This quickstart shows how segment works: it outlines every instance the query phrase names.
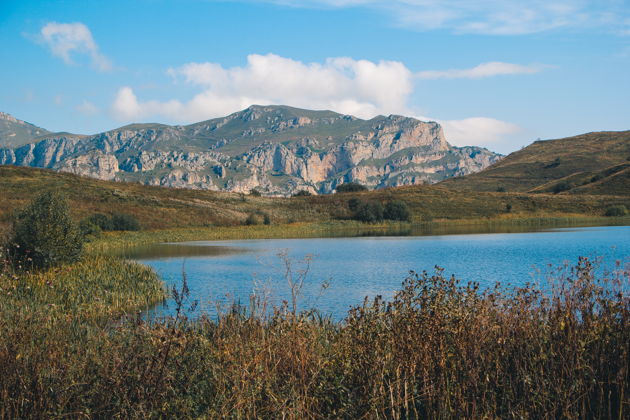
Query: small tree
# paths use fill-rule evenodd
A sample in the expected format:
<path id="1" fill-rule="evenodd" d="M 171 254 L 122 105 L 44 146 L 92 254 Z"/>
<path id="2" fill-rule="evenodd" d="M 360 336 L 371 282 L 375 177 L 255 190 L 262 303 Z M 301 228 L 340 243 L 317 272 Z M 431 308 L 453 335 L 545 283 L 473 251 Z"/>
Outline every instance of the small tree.
<path id="1" fill-rule="evenodd" d="M 354 212 L 358 210 L 359 207 L 362 203 L 362 201 L 355 197 L 352 197 L 348 202 L 348 208 L 352 211 Z"/>
<path id="2" fill-rule="evenodd" d="M 256 189 L 251 189 L 249 195 L 255 197 L 259 197 L 261 196 L 261 192 Z"/>
<path id="3" fill-rule="evenodd" d="M 293 193 L 293 197 L 303 197 L 312 196 L 312 194 L 310 191 L 302 189 L 302 190 L 297 191 L 294 195 Z"/>
<path id="4" fill-rule="evenodd" d="M 363 222 L 370 223 L 378 222 L 383 221 L 383 207 L 380 202 L 369 202 L 367 203 L 362 203 L 357 210 L 355 215 L 355 219 Z"/>
<path id="5" fill-rule="evenodd" d="M 400 221 L 409 221 L 411 216 L 407 204 L 403 201 L 398 200 L 394 201 L 388 202 L 385 206 L 383 214 L 384 219 Z"/>
<path id="6" fill-rule="evenodd" d="M 605 216 L 610 217 L 617 217 L 624 216 L 628 214 L 628 210 L 625 205 L 614 205 L 616 206 L 611 206 L 607 208 L 605 212 Z"/>
<path id="7" fill-rule="evenodd" d="M 114 214 L 111 218 L 111 222 L 112 230 L 119 231 L 136 231 L 140 230 L 140 225 L 138 221 L 134 216 L 127 214 Z"/>
<path id="8" fill-rule="evenodd" d="M 47 268 L 78 260 L 82 251 L 84 239 L 76 224 L 71 219 L 68 205 L 65 199 L 55 192 L 45 192 L 37 197 L 27 206 L 17 214 L 13 226 L 13 236 L 10 243 L 11 254 L 16 261 L 24 266 L 31 265 L 36 268 Z"/>
<path id="9" fill-rule="evenodd" d="M 339 193 L 355 192 L 366 191 L 367 189 L 368 188 L 360 184 L 353 182 L 348 182 L 350 183 L 345 183 L 337 186 L 336 191 Z"/>

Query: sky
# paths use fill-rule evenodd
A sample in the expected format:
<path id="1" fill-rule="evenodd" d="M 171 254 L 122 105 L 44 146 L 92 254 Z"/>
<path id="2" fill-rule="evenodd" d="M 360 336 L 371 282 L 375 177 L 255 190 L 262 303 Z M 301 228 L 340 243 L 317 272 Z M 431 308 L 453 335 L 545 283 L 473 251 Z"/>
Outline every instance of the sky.
<path id="1" fill-rule="evenodd" d="M 398 114 L 440 122 L 451 145 L 479 145 L 501 153 L 510 153 L 538 139 L 552 139 L 594 131 L 630 129 L 630 0 L 223 0 L 60 0 L 54 1 L 0 0 L 0 110 L 49 130 L 93 134 L 134 122 L 184 124 L 227 115 L 253 105 L 279 104 L 311 109 L 327 109 L 364 118 L 380 115 Z"/>

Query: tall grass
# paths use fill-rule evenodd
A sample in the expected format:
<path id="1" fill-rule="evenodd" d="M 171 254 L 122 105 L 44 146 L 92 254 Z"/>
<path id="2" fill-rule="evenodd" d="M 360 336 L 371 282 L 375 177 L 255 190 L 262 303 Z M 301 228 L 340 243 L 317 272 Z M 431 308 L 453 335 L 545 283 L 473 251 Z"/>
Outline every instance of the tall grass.
<path id="1" fill-rule="evenodd" d="M 336 323 L 313 311 L 297 313 L 289 302 L 268 312 L 266 302 L 253 299 L 248 309 L 236 305 L 212 320 L 203 316 L 192 321 L 185 317 L 186 287 L 178 292 L 178 316 L 151 324 L 134 315 L 123 318 L 111 311 L 107 323 L 90 310 L 76 310 L 85 305 L 98 309 L 97 299 L 104 299 L 112 288 L 97 282 L 86 286 L 94 300 L 71 280 L 64 292 L 75 296 L 66 299 L 56 292 L 31 295 L 3 285 L 19 281 L 4 273 L 0 295 L 0 395 L 1 418 L 300 418 L 615 418 L 627 418 L 629 412 L 630 322 L 630 272 L 621 270 L 606 276 L 597 273 L 588 259 L 581 259 L 576 267 L 560 274 L 546 287 L 479 289 L 476 284 L 461 285 L 455 278 L 445 278 L 439 268 L 434 274 L 412 273 L 390 302 L 377 298 L 352 308 L 343 322 Z M 50 301 L 65 308 L 51 314 Z M 122 309 L 130 303 L 110 298 Z M 37 275 L 29 283 L 37 284 Z"/>

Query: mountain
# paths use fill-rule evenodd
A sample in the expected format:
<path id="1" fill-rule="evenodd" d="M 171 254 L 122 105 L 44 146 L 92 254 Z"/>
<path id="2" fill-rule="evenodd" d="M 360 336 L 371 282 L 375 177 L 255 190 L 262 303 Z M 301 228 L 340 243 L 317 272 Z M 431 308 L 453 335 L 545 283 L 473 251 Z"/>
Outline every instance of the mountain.
<path id="1" fill-rule="evenodd" d="M 480 147 L 454 147 L 448 144 L 439 124 L 396 115 L 380 116 L 366 120 L 329 111 L 313 111 L 281 106 L 253 106 L 225 117 L 184 126 L 172 126 L 160 124 L 134 124 L 91 136 L 81 136 L 64 133 L 43 135 L 24 145 L 13 144 L 0 136 L 0 164 L 48 168 L 106 180 L 131 181 L 152 185 L 228 191 L 247 192 L 255 188 L 269 194 L 289 195 L 303 188 L 318 193 L 331 193 L 340 183 L 354 181 L 376 188 L 437 182 L 447 178 L 476 172 L 499 160 L 501 156 Z"/>
<path id="2" fill-rule="evenodd" d="M 50 134 L 50 132 L 44 129 L 18 119 L 6 113 L 0 112 L 0 147 L 18 147 L 32 142 L 39 137 Z"/>
<path id="3" fill-rule="evenodd" d="M 463 177 L 449 179 L 440 183 L 441 186 L 458 191 L 497 191 L 542 193 L 630 195 L 630 130 L 619 132 L 595 132 L 572 137 L 553 140 L 537 141 L 519 151 L 515 152 L 480 172 Z"/>

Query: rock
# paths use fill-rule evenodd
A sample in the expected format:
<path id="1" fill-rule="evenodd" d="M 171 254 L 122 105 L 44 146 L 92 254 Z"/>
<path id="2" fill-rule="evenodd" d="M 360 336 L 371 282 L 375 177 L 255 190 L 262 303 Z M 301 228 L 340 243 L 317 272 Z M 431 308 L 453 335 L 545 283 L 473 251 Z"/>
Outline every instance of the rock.
<path id="1" fill-rule="evenodd" d="M 48 168 L 108 180 L 133 181 L 162 186 L 244 192 L 256 189 L 270 195 L 290 195 L 302 189 L 317 193 L 330 193 L 342 182 L 358 182 L 372 188 L 430 183 L 479 171 L 499 160 L 501 156 L 484 149 L 472 146 L 459 148 L 449 145 L 439 124 L 395 115 L 365 120 L 328 111 L 311 111 L 279 106 L 252 106 L 245 110 L 226 117 L 185 126 L 170 126 L 158 124 L 135 124 L 91 136 L 78 136 L 66 134 L 47 134 L 30 143 L 16 147 L 0 147 L 0 164 L 7 164 Z M 0 137 L 0 146 L 8 143 Z"/>

